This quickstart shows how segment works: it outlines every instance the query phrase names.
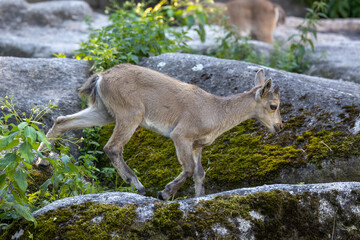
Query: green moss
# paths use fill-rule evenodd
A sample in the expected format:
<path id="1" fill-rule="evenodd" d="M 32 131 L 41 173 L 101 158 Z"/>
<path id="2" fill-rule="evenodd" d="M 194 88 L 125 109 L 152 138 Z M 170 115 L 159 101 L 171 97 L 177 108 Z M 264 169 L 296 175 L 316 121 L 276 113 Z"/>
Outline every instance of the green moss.
<path id="1" fill-rule="evenodd" d="M 202 156 L 202 163 L 206 173 L 206 187 L 208 193 L 215 192 L 247 186 L 271 183 L 284 168 L 294 168 L 315 162 L 320 168 L 322 162 L 328 160 L 346 161 L 351 156 L 360 156 L 360 134 L 352 135 L 349 131 L 349 123 L 355 120 L 360 111 L 354 106 L 344 106 L 344 117 L 342 121 L 333 124 L 329 113 L 322 111 L 319 107 L 309 110 L 301 109 L 300 113 L 284 117 L 285 127 L 281 134 L 277 135 L 268 134 L 266 129 L 255 121 L 251 120 L 246 121 L 220 136 L 211 146 L 204 148 Z M 174 146 L 171 140 L 144 129 L 138 129 L 124 150 L 124 159 L 131 168 L 136 168 L 140 179 L 150 195 L 155 196 L 157 191 L 162 190 L 166 184 L 174 179 L 181 171 L 181 167 L 177 160 Z M 112 132 L 113 124 L 100 129 L 100 143 L 103 147 Z M 190 180 L 183 186 L 178 195 L 192 194 L 188 187 L 193 184 Z M 294 111 L 293 105 L 286 105 L 282 111 L 289 114 Z M 106 164 L 110 165 L 109 160 L 105 159 Z"/>
<path id="2" fill-rule="evenodd" d="M 50 178 L 52 174 L 52 170 L 50 168 L 42 169 L 38 169 L 33 163 L 33 169 L 29 170 L 30 176 L 31 178 L 28 179 L 28 189 L 30 192 L 34 192 L 38 191 L 39 187 L 40 186 L 48 179 Z"/>
<path id="3" fill-rule="evenodd" d="M 338 193 L 331 193 L 311 194 L 307 192 L 300 194 L 291 194 L 285 191 L 276 190 L 268 192 L 260 192 L 243 196 L 236 195 L 230 196 L 219 196 L 213 199 L 201 201 L 185 213 L 181 211 L 179 203 L 156 203 L 154 207 L 154 213 L 152 217 L 144 222 L 137 221 L 136 205 L 132 204 L 121 207 L 110 204 L 102 204 L 86 203 L 58 209 L 47 213 L 37 218 L 38 227 L 34 228 L 34 224 L 23 221 L 14 223 L 2 237 L 9 240 L 12 235 L 20 229 L 24 229 L 25 233 L 31 233 L 37 239 L 201 239 L 205 238 L 209 239 L 222 238 L 235 239 L 241 237 L 245 239 L 243 227 L 247 225 L 252 227 L 253 232 L 246 232 L 254 235 L 256 239 L 326 239 L 332 232 L 333 216 L 319 220 L 320 210 L 320 199 L 325 199 L 336 211 L 336 218 L 343 223 L 342 227 L 337 229 L 345 239 L 356 239 L 360 233 L 350 227 L 360 224 L 359 218 L 344 211 L 341 205 L 337 200 Z M 353 199 L 359 199 L 359 192 L 352 191 Z M 224 236 L 218 232 L 219 227 L 226 230 Z M 24 234 L 21 239 L 28 239 L 28 235 Z"/>

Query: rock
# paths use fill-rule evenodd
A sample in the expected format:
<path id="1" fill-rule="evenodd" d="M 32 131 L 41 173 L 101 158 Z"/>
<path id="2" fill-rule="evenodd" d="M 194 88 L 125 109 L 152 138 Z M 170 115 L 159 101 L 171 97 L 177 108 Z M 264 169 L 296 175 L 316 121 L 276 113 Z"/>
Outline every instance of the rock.
<path id="1" fill-rule="evenodd" d="M 58 109 L 46 114 L 42 122 L 46 124 L 46 130 L 51 127 L 56 117 L 73 113 L 81 110 L 80 99 L 77 94 L 76 89 L 84 83 L 90 74 L 89 70 L 91 66 L 89 62 L 79 60 L 62 58 L 44 59 L 31 59 L 11 57 L 0 57 L 0 97 L 13 95 L 16 106 L 20 110 L 29 114 L 32 107 L 36 105 L 43 109 L 51 100 L 58 105 Z"/>
<path id="2" fill-rule="evenodd" d="M 110 0 L 74 0 L 77 1 L 84 1 L 88 3 L 92 8 L 97 10 L 100 11 L 104 11 L 107 6 L 110 6 Z M 75 1 L 73 0 L 27 0 L 27 2 L 31 2 L 32 3 L 36 2 L 53 1 Z"/>
<path id="3" fill-rule="evenodd" d="M 153 198 L 145 197 L 130 193 L 106 193 L 72 197 L 58 200 L 35 212 L 38 227 L 23 221 L 18 221 L 9 228 L 1 237 L 5 239 L 11 239 L 15 237 L 19 239 L 26 239 L 25 233 L 30 232 L 39 238 L 92 239 L 118 238 L 123 239 L 131 238 L 140 239 L 213 239 L 218 238 L 263 239 L 326 239 L 330 238 L 343 239 L 356 239 L 360 237 L 357 227 L 360 222 L 360 206 L 358 200 L 360 196 L 360 182 L 339 182 L 337 183 L 293 185 L 269 185 L 253 188 L 247 188 L 224 192 L 199 198 L 162 202 Z"/>
<path id="4" fill-rule="evenodd" d="M 2 33 L 0 36 L 0 56 L 6 56 L 29 57 L 54 57 L 54 53 L 63 53 L 69 56 L 74 55 L 73 51 L 79 48 L 79 43 L 86 40 L 90 33 L 89 27 L 86 23 L 87 19 L 91 19 L 93 28 L 97 28 L 108 24 L 108 20 L 105 15 L 94 13 L 86 2 L 79 1 L 42 2 L 29 4 L 22 0 L 11 1 L 7 0 L 0 0 L 0 9 L 2 9 L 2 14 L 0 14 L 0 28 L 2 28 Z"/>

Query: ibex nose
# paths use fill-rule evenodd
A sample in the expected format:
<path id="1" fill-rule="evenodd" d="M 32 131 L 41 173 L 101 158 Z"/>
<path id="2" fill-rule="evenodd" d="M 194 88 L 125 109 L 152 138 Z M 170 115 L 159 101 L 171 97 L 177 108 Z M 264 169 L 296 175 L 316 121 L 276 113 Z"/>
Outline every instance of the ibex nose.
<path id="1" fill-rule="evenodd" d="M 274 124 L 274 129 L 275 127 L 276 132 L 280 132 L 283 128 L 283 124 L 281 123 L 276 123 L 278 124 Z"/>

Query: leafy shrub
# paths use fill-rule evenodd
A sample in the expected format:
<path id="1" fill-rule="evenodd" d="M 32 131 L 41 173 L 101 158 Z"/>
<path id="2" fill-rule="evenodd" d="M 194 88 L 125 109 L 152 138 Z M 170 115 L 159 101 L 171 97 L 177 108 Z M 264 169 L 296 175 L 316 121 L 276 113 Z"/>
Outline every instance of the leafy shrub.
<path id="1" fill-rule="evenodd" d="M 59 146 L 60 156 L 57 160 L 45 157 L 44 153 L 37 150 L 41 142 L 47 145 L 46 151 L 51 151 L 52 147 L 45 135 L 39 128 L 41 118 L 48 112 L 57 106 L 50 101 L 47 107 L 41 110 L 37 106 L 31 109 L 31 113 L 27 116 L 23 113 L 15 109 L 15 105 L 12 97 L 6 97 L 0 100 L 0 106 L 1 110 L 6 109 L 8 113 L 3 112 L 3 116 L 0 116 L 0 218 L 2 223 L 0 227 L 6 227 L 5 219 L 8 222 L 21 216 L 30 221 L 36 222 L 31 212 L 48 203 L 61 198 L 82 194 L 94 193 L 102 191 L 97 181 L 95 174 L 96 171 L 91 160 L 83 158 L 80 166 L 76 163 L 72 156 L 68 155 L 69 148 L 62 144 Z M 51 178 L 44 180 L 41 186 L 36 186 L 35 192 L 29 191 L 29 183 L 33 184 L 37 181 L 33 177 L 33 161 L 36 154 L 50 162 L 52 166 L 52 174 Z"/>
<path id="2" fill-rule="evenodd" d="M 360 0 L 326 0 L 327 4 L 328 2 L 328 7 L 322 10 L 321 13 L 325 13 L 328 17 L 333 18 L 356 18 L 360 17 Z M 315 3 L 319 0 L 301 0 L 299 1 L 304 2 L 310 6 L 311 6 Z"/>
<path id="3" fill-rule="evenodd" d="M 28 186 L 27 180 L 30 176 L 28 169 L 32 169 L 32 164 L 35 154 L 42 155 L 37 149 L 41 142 L 45 143 L 49 151 L 52 145 L 47 140 L 45 134 L 37 127 L 39 119 L 50 110 L 56 106 L 50 102 L 47 108 L 41 111 L 38 107 L 33 108 L 29 117 L 26 117 L 24 113 L 20 113 L 15 110 L 12 98 L 6 97 L 0 101 L 1 109 L 8 109 L 9 114 L 4 114 L 0 119 L 0 151 L 5 151 L 5 156 L 1 156 L 0 161 L 0 219 L 8 217 L 13 218 L 19 215 L 31 221 L 36 222 L 31 213 L 29 204 L 25 194 Z M 13 117 L 17 120 L 17 125 L 12 123 L 8 123 L 9 119 Z"/>
<path id="4" fill-rule="evenodd" d="M 138 63 L 141 58 L 161 54 L 167 52 L 181 51 L 189 49 L 185 42 L 187 38 L 185 29 L 180 31 L 170 28 L 170 25 L 193 26 L 198 18 L 199 24 L 197 31 L 203 41 L 205 38 L 205 33 L 204 26 L 207 20 L 207 16 L 200 4 L 189 4 L 184 11 L 175 4 L 165 5 L 167 1 L 163 0 L 153 8 L 146 8 L 140 3 L 135 6 L 130 3 L 126 3 L 122 8 L 118 8 L 115 12 L 110 15 L 110 20 L 112 24 L 99 30 L 95 30 L 95 33 L 91 35 L 89 40 L 81 43 L 80 49 L 76 51 L 76 57 L 93 61 L 94 68 L 98 71 L 102 71 L 120 63 Z M 188 14 L 185 18 L 183 15 L 185 11 L 192 12 L 196 14 Z"/>

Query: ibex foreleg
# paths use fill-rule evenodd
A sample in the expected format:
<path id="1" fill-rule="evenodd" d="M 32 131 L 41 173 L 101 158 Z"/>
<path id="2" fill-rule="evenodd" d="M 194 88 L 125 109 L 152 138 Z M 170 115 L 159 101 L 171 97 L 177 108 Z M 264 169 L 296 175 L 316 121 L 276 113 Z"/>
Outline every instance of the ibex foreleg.
<path id="1" fill-rule="evenodd" d="M 139 194 L 145 194 L 145 189 L 133 171 L 125 162 L 123 158 L 123 150 L 125 145 L 130 139 L 134 132 L 141 122 L 142 117 L 139 113 L 137 116 L 122 116 L 116 119 L 116 124 L 111 137 L 105 146 L 104 149 L 105 152 L 110 159 L 112 164 L 124 181 L 128 182 L 127 183 L 135 186 Z"/>
<path id="2" fill-rule="evenodd" d="M 179 176 L 171 182 L 166 185 L 164 190 L 158 193 L 159 199 L 163 200 L 167 200 L 178 191 L 178 190 L 185 182 L 187 180 L 192 177 L 194 172 L 195 164 L 193 160 L 192 147 L 193 142 L 187 140 L 180 137 L 172 137 L 173 141 L 176 149 L 177 157 L 183 169 Z"/>
<path id="3" fill-rule="evenodd" d="M 61 116 L 57 118 L 53 126 L 48 132 L 46 136 L 49 142 L 52 143 L 56 140 L 56 138 L 64 134 L 65 132 L 76 129 L 81 129 L 96 126 L 103 126 L 108 124 L 114 121 L 112 117 L 109 116 L 107 112 L 101 109 L 94 107 L 90 107 L 77 113 L 65 116 Z M 48 166 L 49 162 L 45 159 L 39 158 L 36 163 L 37 166 Z M 40 151 L 44 150 L 47 146 L 42 142 L 37 150 Z"/>

